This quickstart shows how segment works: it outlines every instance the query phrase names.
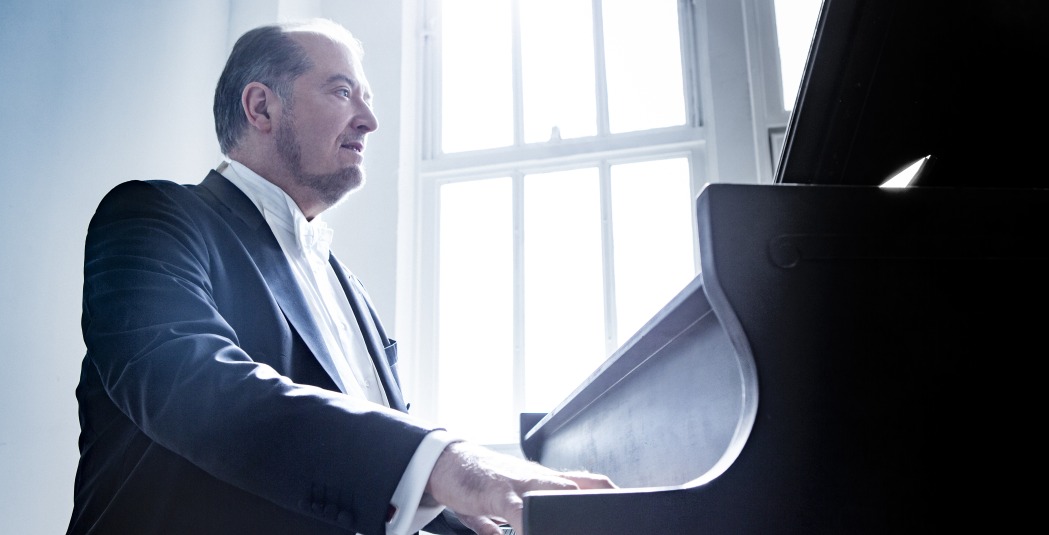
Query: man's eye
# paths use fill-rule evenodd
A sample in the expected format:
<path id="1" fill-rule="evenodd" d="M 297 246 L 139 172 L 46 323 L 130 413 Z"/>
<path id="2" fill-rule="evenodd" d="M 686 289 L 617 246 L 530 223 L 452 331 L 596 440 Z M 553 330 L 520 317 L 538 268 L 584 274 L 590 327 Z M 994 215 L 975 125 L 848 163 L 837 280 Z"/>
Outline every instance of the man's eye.
<path id="1" fill-rule="evenodd" d="M 351 94 L 350 90 L 346 89 L 340 89 L 339 88 L 338 93 L 341 97 L 348 98 L 349 98 Z"/>

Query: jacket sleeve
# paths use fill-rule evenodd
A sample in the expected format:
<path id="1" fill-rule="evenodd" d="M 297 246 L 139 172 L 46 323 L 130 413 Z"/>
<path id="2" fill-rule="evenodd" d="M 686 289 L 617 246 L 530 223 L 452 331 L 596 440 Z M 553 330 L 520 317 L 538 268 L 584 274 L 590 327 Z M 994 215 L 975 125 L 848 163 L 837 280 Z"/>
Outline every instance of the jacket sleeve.
<path id="1" fill-rule="evenodd" d="M 422 437 L 431 430 L 405 414 L 325 389 L 293 382 L 243 349 L 239 339 L 247 334 L 233 329 L 213 297 L 219 286 L 230 283 L 230 276 L 259 277 L 257 273 L 229 273 L 223 256 L 238 254 L 233 232 L 219 224 L 222 219 L 185 188 L 168 183 L 129 182 L 115 188 L 100 204 L 88 230 L 85 251 L 83 330 L 88 359 L 112 403 L 149 439 L 183 457 L 212 476 L 282 506 L 361 533 L 381 533 L 391 495 Z M 244 299 L 266 299 L 255 294 Z"/>

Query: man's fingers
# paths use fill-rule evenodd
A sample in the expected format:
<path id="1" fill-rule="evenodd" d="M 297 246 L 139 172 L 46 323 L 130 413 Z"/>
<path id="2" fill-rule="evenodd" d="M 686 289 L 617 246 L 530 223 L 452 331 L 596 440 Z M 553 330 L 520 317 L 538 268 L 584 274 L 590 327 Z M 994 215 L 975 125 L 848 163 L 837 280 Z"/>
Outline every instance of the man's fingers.
<path id="1" fill-rule="evenodd" d="M 484 516 L 456 515 L 464 525 L 472 530 L 479 535 L 502 535 L 502 531 L 498 524 L 489 518 Z"/>
<path id="2" fill-rule="evenodd" d="M 585 472 L 568 472 L 563 474 L 564 477 L 576 483 L 580 489 L 607 489 L 618 488 L 607 476 Z"/>

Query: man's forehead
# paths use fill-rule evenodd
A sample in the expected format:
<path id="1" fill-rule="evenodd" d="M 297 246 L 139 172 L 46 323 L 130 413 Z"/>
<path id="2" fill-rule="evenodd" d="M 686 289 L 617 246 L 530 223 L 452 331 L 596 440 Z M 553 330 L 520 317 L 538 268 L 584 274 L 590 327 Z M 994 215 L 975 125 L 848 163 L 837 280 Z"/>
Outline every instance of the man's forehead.
<path id="1" fill-rule="evenodd" d="M 327 35 L 304 31 L 300 31 L 291 36 L 305 49 L 311 61 L 314 74 L 321 76 L 326 80 L 334 81 L 339 78 L 367 87 L 367 82 L 358 52 L 353 45 L 333 39 Z"/>
<path id="2" fill-rule="evenodd" d="M 332 36 L 328 34 L 305 30 L 288 32 L 288 36 L 294 40 L 308 52 L 311 56 L 321 54 L 327 56 L 345 56 L 352 59 L 354 62 L 359 63 L 361 51 L 354 43 L 345 41 Z"/>

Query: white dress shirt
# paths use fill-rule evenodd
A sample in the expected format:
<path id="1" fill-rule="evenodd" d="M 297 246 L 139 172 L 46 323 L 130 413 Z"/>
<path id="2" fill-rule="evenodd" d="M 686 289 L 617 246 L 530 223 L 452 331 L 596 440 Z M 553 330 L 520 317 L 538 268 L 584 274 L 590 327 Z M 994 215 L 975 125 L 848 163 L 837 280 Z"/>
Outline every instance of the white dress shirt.
<path id="1" fill-rule="evenodd" d="M 219 165 L 216 170 L 242 191 L 259 209 L 285 254 L 314 318 L 318 323 L 328 353 L 316 355 L 321 364 L 345 394 L 366 399 L 385 406 L 389 404 L 352 309 L 329 261 L 329 249 L 333 232 L 318 216 L 308 222 L 295 202 L 281 189 L 238 162 L 230 160 Z M 392 498 L 395 513 L 388 522 L 387 533 L 393 535 L 407 535 L 418 531 L 442 511 L 444 507 L 421 505 L 424 488 L 438 456 L 454 439 L 446 431 L 437 430 L 426 435 L 410 462 Z"/>

